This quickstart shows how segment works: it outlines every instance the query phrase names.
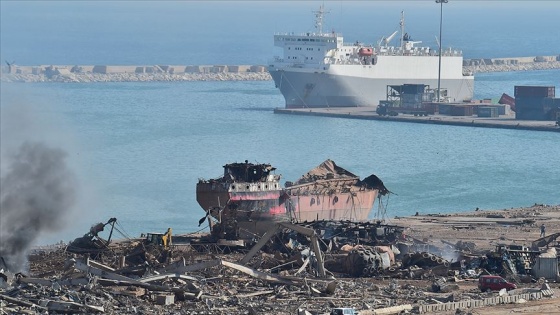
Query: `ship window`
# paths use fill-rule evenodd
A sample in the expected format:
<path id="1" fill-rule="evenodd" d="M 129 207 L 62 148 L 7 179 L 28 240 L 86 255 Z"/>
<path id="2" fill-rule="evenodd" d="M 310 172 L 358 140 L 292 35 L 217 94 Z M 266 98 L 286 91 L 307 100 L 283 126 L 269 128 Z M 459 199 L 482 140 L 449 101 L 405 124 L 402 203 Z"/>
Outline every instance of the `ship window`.
<path id="1" fill-rule="evenodd" d="M 260 190 L 261 187 L 259 186 L 256 187 Z"/>
<path id="2" fill-rule="evenodd" d="M 246 189 L 249 190 L 250 186 L 248 185 L 247 184 Z"/>
<path id="3" fill-rule="evenodd" d="M 265 185 L 265 189 L 268 189 L 268 185 Z"/>
<path id="4" fill-rule="evenodd" d="M 289 50 L 292 48 L 288 47 L 288 51 Z"/>
<path id="5" fill-rule="evenodd" d="M 235 189 L 235 185 L 233 185 L 231 187 L 233 191 Z"/>

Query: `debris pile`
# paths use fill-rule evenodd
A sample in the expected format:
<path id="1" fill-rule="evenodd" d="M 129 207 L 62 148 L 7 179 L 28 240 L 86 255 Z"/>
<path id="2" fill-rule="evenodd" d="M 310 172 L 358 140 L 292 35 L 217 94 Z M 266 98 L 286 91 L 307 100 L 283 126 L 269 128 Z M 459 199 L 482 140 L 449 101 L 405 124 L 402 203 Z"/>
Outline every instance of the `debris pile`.
<path id="1" fill-rule="evenodd" d="M 474 308 L 490 304 L 497 291 L 484 292 L 478 287 L 480 275 L 496 274 L 517 285 L 517 289 L 501 293 L 512 297 L 504 301 L 554 296 L 551 287 L 541 288 L 545 280 L 534 277 L 533 267 L 538 259 L 556 258 L 556 252 L 541 255 L 542 250 L 530 250 L 526 247 L 496 246 L 496 250 L 482 254 L 474 254 L 476 247 L 468 242 L 448 242 L 438 247 L 404 234 L 404 227 L 369 222 L 319 221 L 299 224 L 279 223 L 254 243 L 246 247 L 224 243 L 208 243 L 209 237 L 199 235 L 175 236 L 171 240 L 171 228 L 165 233 L 150 233 L 142 238 L 109 241 L 90 231 L 83 237 L 94 242 L 77 242 L 36 249 L 29 253 L 29 272 L 12 274 L 9 267 L 0 265 L 0 305 L 3 313 L 98 313 L 121 314 L 153 313 L 208 314 L 327 314 L 339 308 L 352 308 L 364 314 L 411 312 L 420 313 L 444 304 L 451 309 L 458 309 L 468 301 Z M 102 226 L 115 224 L 112 219 Z M 454 259 L 446 259 L 452 251 Z"/>

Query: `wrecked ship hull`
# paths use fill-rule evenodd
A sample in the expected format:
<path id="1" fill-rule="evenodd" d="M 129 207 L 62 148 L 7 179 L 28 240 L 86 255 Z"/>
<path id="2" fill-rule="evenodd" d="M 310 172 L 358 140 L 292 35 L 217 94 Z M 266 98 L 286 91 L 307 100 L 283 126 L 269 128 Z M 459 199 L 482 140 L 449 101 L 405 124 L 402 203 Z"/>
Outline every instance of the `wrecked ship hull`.
<path id="1" fill-rule="evenodd" d="M 355 221 L 367 221 L 378 195 L 389 193 L 375 174 L 363 180 L 357 176 L 338 166 L 332 160 L 327 160 L 294 183 L 286 182 L 286 188 L 281 189 L 279 184 L 280 176 L 270 173 L 276 169 L 267 164 L 236 163 L 224 165 L 224 174 L 221 178 L 209 180 L 199 180 L 197 187 L 197 200 L 200 205 L 213 220 L 209 220 L 213 235 L 219 239 L 245 239 L 262 235 L 275 226 L 276 222 L 285 221 L 300 222 L 326 220 L 338 221 L 342 220 Z"/>
<path id="2" fill-rule="evenodd" d="M 289 199 L 286 206 L 288 211 L 294 219 L 299 222 L 322 220 L 333 220 L 366 221 L 379 195 L 384 195 L 389 192 L 377 176 L 371 175 L 362 181 L 359 177 L 340 167 L 333 160 L 326 160 L 316 168 L 311 170 L 294 183 L 286 183 L 285 191 Z"/>
<path id="3" fill-rule="evenodd" d="M 287 206 L 288 210 L 298 222 L 321 220 L 334 220 L 367 221 L 378 194 L 378 190 L 365 190 L 350 192 L 340 192 L 331 194 L 318 192 L 316 185 L 309 185 L 306 187 L 300 187 L 287 190 L 290 200 Z"/>
<path id="4" fill-rule="evenodd" d="M 216 187 L 216 185 L 207 183 L 199 183 L 197 186 L 197 201 L 201 207 L 207 211 L 210 210 L 210 214 L 218 220 L 219 211 L 228 206 L 234 207 L 240 211 L 247 213 L 248 218 L 259 213 L 268 214 L 272 216 L 279 215 L 285 215 L 286 211 L 284 206 L 280 205 L 281 190 L 269 191 L 231 191 L 232 187 Z M 248 183 L 236 182 L 229 186 L 247 186 Z"/>
<path id="5" fill-rule="evenodd" d="M 211 224 L 212 233 L 219 239 L 251 238 L 256 234 L 264 234 L 275 222 L 289 220 L 283 200 L 283 192 L 280 185 L 280 176 L 272 173 L 275 169 L 269 164 L 253 164 L 246 161 L 243 163 L 233 163 L 224 165 L 224 175 L 217 179 L 206 180 L 200 179 L 196 187 L 197 202 L 206 212 L 207 216 L 211 216 L 214 220 Z"/>

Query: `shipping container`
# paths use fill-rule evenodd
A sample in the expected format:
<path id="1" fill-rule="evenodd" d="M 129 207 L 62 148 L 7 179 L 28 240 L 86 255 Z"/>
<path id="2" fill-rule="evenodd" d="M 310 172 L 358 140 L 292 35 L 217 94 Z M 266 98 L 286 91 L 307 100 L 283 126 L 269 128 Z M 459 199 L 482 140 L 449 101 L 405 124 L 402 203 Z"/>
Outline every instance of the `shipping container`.
<path id="1" fill-rule="evenodd" d="M 504 93 L 503 93 L 499 101 L 497 102 L 500 104 L 506 104 L 511 106 L 515 106 L 515 99 L 508 95 Z"/>
<path id="2" fill-rule="evenodd" d="M 543 101 L 545 106 L 550 106 L 548 107 L 556 108 L 560 106 L 560 98 L 545 98 Z"/>
<path id="3" fill-rule="evenodd" d="M 432 104 L 437 104 L 439 113 L 441 115 L 450 115 L 451 113 L 451 107 L 452 105 L 445 103 L 434 103 Z"/>
<path id="4" fill-rule="evenodd" d="M 451 105 L 450 110 L 450 115 L 453 116 L 472 116 L 474 111 L 472 105 Z"/>
<path id="5" fill-rule="evenodd" d="M 494 108 L 495 106 L 498 110 L 498 115 L 506 115 L 506 107 L 511 107 L 508 105 L 493 105 Z"/>
<path id="6" fill-rule="evenodd" d="M 402 94 L 420 94 L 424 93 L 424 92 L 426 85 L 422 84 L 404 84 L 402 87 Z"/>
<path id="7" fill-rule="evenodd" d="M 520 96 L 515 98 L 515 105 L 517 109 L 524 108 L 529 108 L 538 109 L 542 108 L 545 103 L 547 98 L 541 97 Z"/>
<path id="8" fill-rule="evenodd" d="M 477 113 L 478 117 L 493 117 L 491 118 L 499 117 L 498 107 L 488 106 L 478 106 Z"/>
<path id="9" fill-rule="evenodd" d="M 432 115 L 437 114 L 439 114 L 439 103 L 428 102 L 422 104 L 423 108 L 427 111 L 426 112 Z"/>
<path id="10" fill-rule="evenodd" d="M 558 259 L 557 257 L 537 257 L 535 263 L 532 268 L 532 274 L 537 278 L 544 278 L 548 280 L 556 281 L 559 278 Z"/>
<path id="11" fill-rule="evenodd" d="M 401 97 L 402 105 L 403 107 L 412 108 L 416 108 L 421 107 L 422 98 L 422 94 L 402 94 Z"/>
<path id="12" fill-rule="evenodd" d="M 522 109 L 518 108 L 516 112 L 515 119 L 518 120 L 537 120 L 541 121 L 550 120 L 550 119 L 547 114 L 544 110 L 526 109 Z"/>
<path id="13" fill-rule="evenodd" d="M 555 86 L 515 86 L 514 90 L 514 94 L 515 98 L 520 97 L 555 97 Z"/>

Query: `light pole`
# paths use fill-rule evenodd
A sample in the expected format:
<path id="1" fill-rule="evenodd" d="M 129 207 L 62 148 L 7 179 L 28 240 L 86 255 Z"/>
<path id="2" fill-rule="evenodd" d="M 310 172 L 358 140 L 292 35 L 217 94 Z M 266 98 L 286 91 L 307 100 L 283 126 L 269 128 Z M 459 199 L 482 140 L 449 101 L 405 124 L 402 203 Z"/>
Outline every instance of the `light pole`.
<path id="1" fill-rule="evenodd" d="M 441 65 L 442 45 L 442 19 L 443 5 L 444 3 L 448 3 L 449 0 L 435 0 L 435 2 L 440 4 L 440 19 L 439 40 L 439 49 L 438 76 L 438 81 L 437 98 L 437 102 L 440 102 L 440 91 L 441 71 Z"/>

